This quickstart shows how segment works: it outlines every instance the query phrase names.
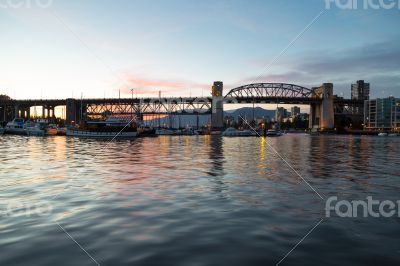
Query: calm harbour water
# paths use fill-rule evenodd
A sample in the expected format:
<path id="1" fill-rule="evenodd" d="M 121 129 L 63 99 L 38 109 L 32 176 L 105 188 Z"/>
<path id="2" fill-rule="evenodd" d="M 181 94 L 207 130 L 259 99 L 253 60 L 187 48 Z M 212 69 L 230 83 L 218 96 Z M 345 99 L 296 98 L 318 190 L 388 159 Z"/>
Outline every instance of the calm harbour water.
<path id="1" fill-rule="evenodd" d="M 60 137 L 34 138 L 15 136 L 0 136 L 0 265 L 97 265 L 70 237 L 74 239 L 101 265 L 210 265 L 275 265 L 323 218 L 323 222 L 279 265 L 400 265 L 400 218 L 325 218 L 325 200 L 321 200 L 267 145 L 268 140 L 303 177 L 324 197 L 337 196 L 341 199 L 356 200 L 371 196 L 380 200 L 399 200 L 400 182 L 400 138 L 390 138 L 347 136 L 311 136 L 300 134 L 265 140 L 260 138 L 228 138 L 204 136 L 147 138 L 130 141 L 107 142 Z"/>

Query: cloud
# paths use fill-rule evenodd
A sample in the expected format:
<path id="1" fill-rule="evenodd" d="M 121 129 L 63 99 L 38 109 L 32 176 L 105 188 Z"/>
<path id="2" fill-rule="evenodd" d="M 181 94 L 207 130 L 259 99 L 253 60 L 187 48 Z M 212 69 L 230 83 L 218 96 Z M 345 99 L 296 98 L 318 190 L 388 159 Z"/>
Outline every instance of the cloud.
<path id="1" fill-rule="evenodd" d="M 308 87 L 313 87 L 325 82 L 330 82 L 334 83 L 336 93 L 342 93 L 348 97 L 350 94 L 350 85 L 357 80 L 363 79 L 371 83 L 372 93 L 372 97 L 385 97 L 391 95 L 400 97 L 400 53 L 399 38 L 391 40 L 373 43 L 362 46 L 344 50 L 334 51 L 323 50 L 304 53 L 290 56 L 290 59 L 284 59 L 280 60 L 269 69 L 270 73 L 263 75 L 258 79 L 255 77 L 246 78 L 245 82 L 282 82 L 293 83 Z M 261 65 L 261 61 L 258 62 L 260 66 L 265 66 L 265 60 Z M 254 64 L 258 61 L 252 60 L 250 64 Z"/>
<path id="2" fill-rule="evenodd" d="M 153 96 L 158 95 L 161 90 L 164 96 L 180 96 L 184 97 L 189 95 L 191 93 L 195 96 L 200 96 L 199 92 L 203 90 L 207 90 L 212 86 L 208 84 L 203 84 L 192 81 L 183 80 L 179 79 L 172 80 L 168 79 L 163 79 L 151 78 L 146 75 L 142 75 L 134 73 L 125 73 L 122 78 L 126 81 L 126 85 L 130 87 L 121 90 L 121 92 L 125 94 L 132 93 L 130 88 L 134 88 L 134 92 L 141 96 Z"/>

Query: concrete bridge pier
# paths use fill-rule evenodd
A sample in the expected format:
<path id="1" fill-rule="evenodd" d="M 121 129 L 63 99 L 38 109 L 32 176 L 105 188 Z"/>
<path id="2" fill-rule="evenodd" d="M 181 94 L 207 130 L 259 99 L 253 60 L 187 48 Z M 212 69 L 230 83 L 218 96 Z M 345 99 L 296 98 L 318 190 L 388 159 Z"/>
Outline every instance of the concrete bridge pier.
<path id="1" fill-rule="evenodd" d="M 323 131 L 330 130 L 334 130 L 334 105 L 333 84 L 331 83 L 325 83 L 319 87 L 313 88 L 313 96 L 322 100 L 322 102 L 317 104 L 311 104 L 310 112 L 309 127 L 312 128 L 317 128 Z"/>
<path id="2" fill-rule="evenodd" d="M 77 123 L 78 121 L 78 113 L 79 113 L 77 108 L 78 108 L 77 100 L 73 99 L 74 98 L 70 98 L 66 100 L 66 123 L 68 124 Z"/>
<path id="3" fill-rule="evenodd" d="M 15 105 L 14 108 L 14 117 L 16 118 L 20 118 L 20 112 L 19 105 Z"/>
<path id="4" fill-rule="evenodd" d="M 55 119 L 56 118 L 55 113 L 55 107 L 53 106 L 48 108 L 49 114 L 49 118 Z"/>
<path id="5" fill-rule="evenodd" d="M 5 123 L 10 121 L 16 117 L 15 109 L 14 106 L 5 104 L 1 106 L 0 107 L 0 121 Z"/>
<path id="6" fill-rule="evenodd" d="M 43 106 L 42 107 L 42 112 L 41 117 L 44 119 L 53 118 L 54 120 L 55 116 L 55 107 L 53 106 L 49 106 L 45 105 Z"/>
<path id="7" fill-rule="evenodd" d="M 29 120 L 30 116 L 30 107 L 22 107 L 18 105 L 15 105 L 14 108 L 14 118 L 24 118 L 25 120 Z"/>
<path id="8" fill-rule="evenodd" d="M 3 122 L 7 121 L 7 107 L 8 106 L 4 105 L 0 107 L 0 121 Z"/>
<path id="9" fill-rule="evenodd" d="M 24 107 L 24 118 L 27 120 L 29 120 L 31 116 L 30 111 L 30 107 L 26 107 L 25 109 Z"/>

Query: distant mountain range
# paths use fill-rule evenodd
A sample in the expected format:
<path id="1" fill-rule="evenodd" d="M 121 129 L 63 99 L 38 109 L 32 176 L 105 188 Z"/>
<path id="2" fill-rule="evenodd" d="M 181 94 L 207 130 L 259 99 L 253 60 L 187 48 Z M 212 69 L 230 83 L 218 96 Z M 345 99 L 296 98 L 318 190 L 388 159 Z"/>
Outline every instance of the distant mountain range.
<path id="1" fill-rule="evenodd" d="M 174 128 L 191 126 L 194 127 L 197 125 L 197 118 L 200 126 L 202 126 L 210 123 L 211 119 L 211 115 L 199 115 L 198 117 L 195 115 L 171 115 L 170 118 L 166 117 L 165 118 L 148 120 L 145 123 L 152 126 L 156 126 L 160 125 L 164 127 L 169 127 L 170 125 Z M 238 120 L 239 116 L 241 116 L 249 120 L 253 119 L 253 108 L 249 107 L 244 107 L 239 109 L 224 111 L 224 117 L 229 116 L 234 117 L 235 120 Z M 273 118 L 275 115 L 275 110 L 267 110 L 260 107 L 254 107 L 254 118 L 268 118 L 266 117 Z"/>
<path id="2" fill-rule="evenodd" d="M 231 116 L 235 118 L 236 120 L 240 116 L 244 118 L 251 119 L 253 118 L 253 108 L 251 107 L 244 107 L 239 109 L 226 111 L 224 112 L 224 116 Z M 254 117 L 257 118 L 268 118 L 266 117 L 273 118 L 275 115 L 275 110 L 267 110 L 260 107 L 255 107 L 254 110 Z"/>

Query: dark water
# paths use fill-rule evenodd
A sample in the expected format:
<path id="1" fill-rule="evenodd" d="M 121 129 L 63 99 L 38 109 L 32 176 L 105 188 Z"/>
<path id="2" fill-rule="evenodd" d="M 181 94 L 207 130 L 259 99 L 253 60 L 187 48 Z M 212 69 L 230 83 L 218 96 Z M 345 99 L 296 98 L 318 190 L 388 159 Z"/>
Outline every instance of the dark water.
<path id="1" fill-rule="evenodd" d="M 51 138 L 32 138 L 4 135 L 0 140 L 0 265 L 96 265 L 96 261 L 101 265 L 276 265 L 314 226 L 315 228 L 279 265 L 400 265 L 400 220 L 397 216 L 390 218 L 355 218 L 325 217 L 325 202 L 273 152 L 265 140 L 259 138 L 183 137 L 162 137 L 110 143 L 59 137 Z M 288 135 L 280 138 L 268 140 L 289 163 L 325 198 L 332 196 L 350 200 L 363 199 L 369 196 L 382 200 L 398 200 L 400 189 L 400 138 Z"/>

